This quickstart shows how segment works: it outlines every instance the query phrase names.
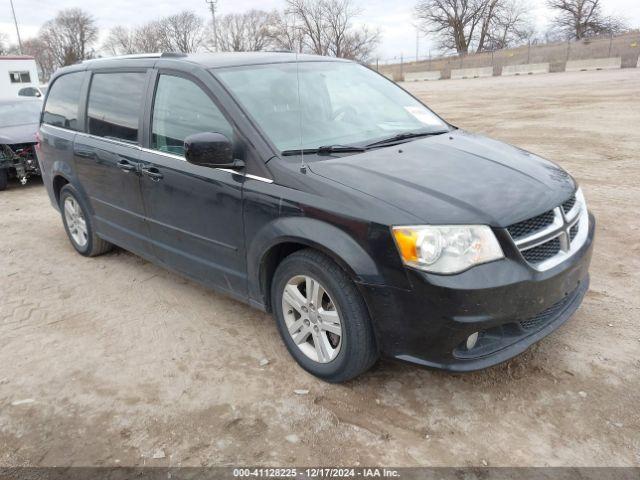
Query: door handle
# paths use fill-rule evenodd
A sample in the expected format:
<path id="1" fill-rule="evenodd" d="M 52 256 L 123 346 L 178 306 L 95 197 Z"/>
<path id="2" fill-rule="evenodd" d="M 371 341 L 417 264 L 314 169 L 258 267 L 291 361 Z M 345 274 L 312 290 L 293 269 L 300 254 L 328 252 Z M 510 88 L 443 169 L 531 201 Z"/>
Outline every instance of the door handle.
<path id="1" fill-rule="evenodd" d="M 142 169 L 142 173 L 147 176 L 151 178 L 152 180 L 157 182 L 163 178 L 163 175 L 158 168 L 154 167 L 143 167 Z"/>
<path id="2" fill-rule="evenodd" d="M 117 166 L 122 170 L 128 172 L 132 171 L 136 171 L 138 167 L 137 164 L 133 164 L 128 161 L 124 159 L 122 159 L 117 162 Z"/>

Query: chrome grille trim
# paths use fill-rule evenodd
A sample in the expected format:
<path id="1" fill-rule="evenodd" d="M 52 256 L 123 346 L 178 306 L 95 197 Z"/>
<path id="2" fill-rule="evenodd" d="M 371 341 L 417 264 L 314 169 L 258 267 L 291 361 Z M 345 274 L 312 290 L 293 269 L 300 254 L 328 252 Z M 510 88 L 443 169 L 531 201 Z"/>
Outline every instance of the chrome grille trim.
<path id="1" fill-rule="evenodd" d="M 561 205 L 553 209 L 555 222 L 547 227 L 530 235 L 513 240 L 519 251 L 523 252 L 539 246 L 558 238 L 560 242 L 560 249 L 557 254 L 536 264 L 527 262 L 531 267 L 539 271 L 549 270 L 566 260 L 578 251 L 587 240 L 589 223 L 586 205 L 582 191 L 578 189 L 575 203 L 569 212 L 565 213 Z M 571 231 L 576 225 L 578 229 L 571 240 Z"/>

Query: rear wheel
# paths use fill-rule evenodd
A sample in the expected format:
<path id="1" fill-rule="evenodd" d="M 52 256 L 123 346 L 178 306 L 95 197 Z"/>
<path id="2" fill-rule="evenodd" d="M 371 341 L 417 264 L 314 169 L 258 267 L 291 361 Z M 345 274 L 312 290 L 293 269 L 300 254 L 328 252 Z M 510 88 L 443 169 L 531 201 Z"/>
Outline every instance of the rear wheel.
<path id="1" fill-rule="evenodd" d="M 98 237 L 95 233 L 91 217 L 81 197 L 71 185 L 65 185 L 60 192 L 60 208 L 65 229 L 69 239 L 74 248 L 81 254 L 85 256 L 96 256 L 107 252 L 112 248 L 112 244 Z"/>
<path id="2" fill-rule="evenodd" d="M 272 284 L 272 305 L 280 333 L 290 353 L 305 370 L 322 379 L 331 382 L 343 382 L 355 377 L 369 369 L 378 357 L 378 353 L 366 306 L 355 285 L 342 269 L 329 258 L 315 250 L 301 250 L 289 256 L 278 266 Z"/>
<path id="3" fill-rule="evenodd" d="M 2 191 L 6 189 L 8 185 L 8 173 L 7 169 L 3 168 L 0 168 L 0 191 Z"/>

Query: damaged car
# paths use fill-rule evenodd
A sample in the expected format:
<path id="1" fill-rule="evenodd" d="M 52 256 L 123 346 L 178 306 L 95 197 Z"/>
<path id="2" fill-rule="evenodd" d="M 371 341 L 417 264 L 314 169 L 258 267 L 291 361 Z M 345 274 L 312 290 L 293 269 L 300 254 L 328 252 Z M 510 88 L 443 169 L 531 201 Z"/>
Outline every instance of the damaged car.
<path id="1" fill-rule="evenodd" d="M 42 101 L 38 99 L 21 99 L 19 100 L 8 100 L 0 101 L 0 190 L 6 189 L 10 178 L 17 178 L 24 186 L 30 177 L 41 174 L 36 154 L 37 134 L 42 106 Z"/>

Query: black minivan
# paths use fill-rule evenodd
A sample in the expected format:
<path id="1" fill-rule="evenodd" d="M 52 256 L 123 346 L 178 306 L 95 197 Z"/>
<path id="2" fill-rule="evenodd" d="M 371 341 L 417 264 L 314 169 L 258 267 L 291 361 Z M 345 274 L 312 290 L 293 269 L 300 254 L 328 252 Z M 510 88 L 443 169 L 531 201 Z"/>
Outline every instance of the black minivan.
<path id="1" fill-rule="evenodd" d="M 459 129 L 447 123 L 402 88 L 362 65 L 340 59 L 285 53 L 248 53 L 144 55 L 93 60 L 59 70 L 51 81 L 41 119 L 38 152 L 44 179 L 52 204 L 61 211 L 64 227 L 74 248 L 84 256 L 100 255 L 116 245 L 274 315 L 287 349 L 305 370 L 332 383 L 348 380 L 367 370 L 381 355 L 425 366 L 459 372 L 486 368 L 513 357 L 563 324 L 579 306 L 587 290 L 595 224 L 582 193 L 570 175 L 556 165 L 526 151 Z"/>

